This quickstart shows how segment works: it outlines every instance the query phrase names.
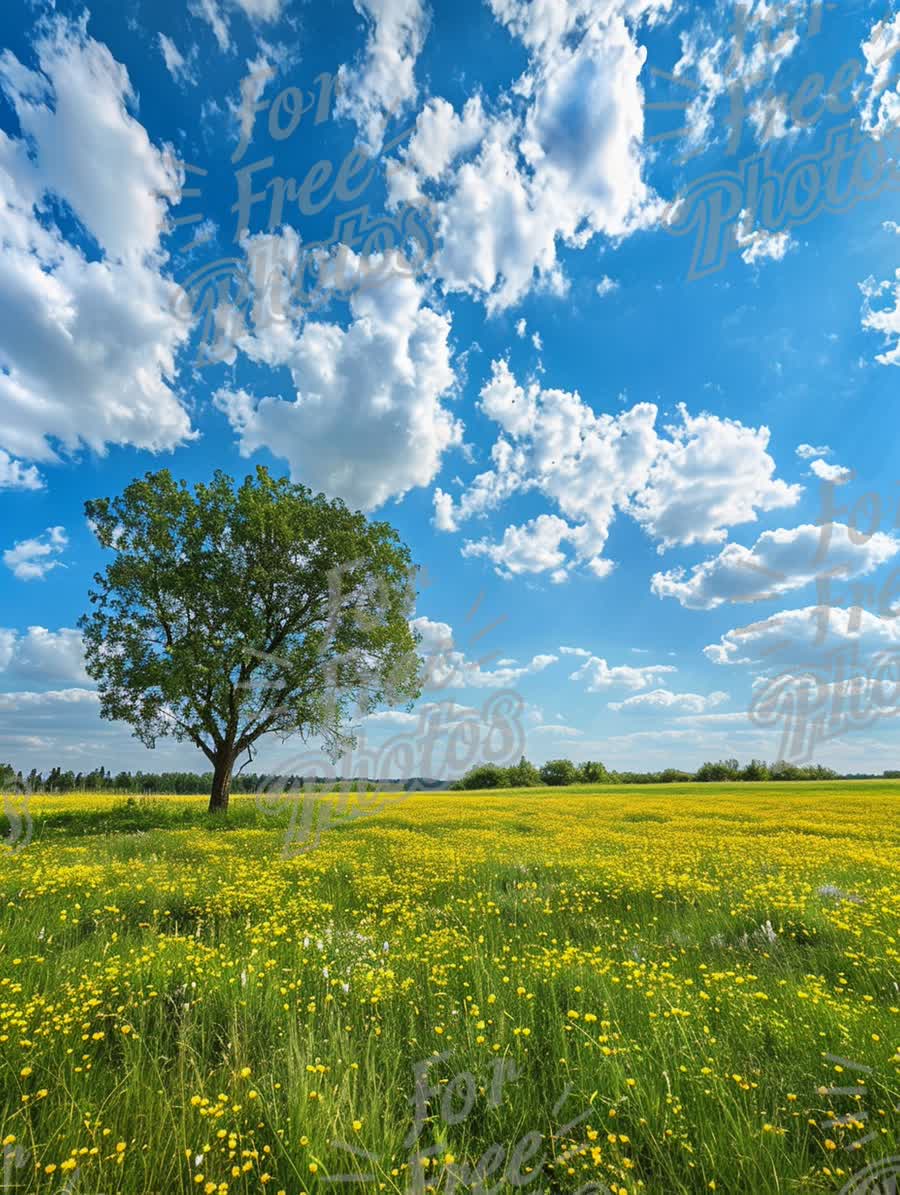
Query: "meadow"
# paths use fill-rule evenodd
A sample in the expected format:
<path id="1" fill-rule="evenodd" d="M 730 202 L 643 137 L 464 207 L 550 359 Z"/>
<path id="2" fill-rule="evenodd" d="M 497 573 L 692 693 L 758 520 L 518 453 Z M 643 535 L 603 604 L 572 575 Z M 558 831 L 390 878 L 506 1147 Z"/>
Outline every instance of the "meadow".
<path id="1" fill-rule="evenodd" d="M 897 926 L 900 909 L 897 785 L 884 781 L 810 784 L 627 786 L 390 796 L 379 813 L 342 805 L 318 840 L 297 838 L 304 810 L 287 802 L 235 797 L 226 820 L 207 815 L 203 798 L 32 797 L 15 846 L 0 849 L 0 1110 L 5 1192 L 229 1193 L 507 1191 L 680 1195 L 686 1193 L 839 1192 L 861 1171 L 897 1154 L 900 1048 Z"/>

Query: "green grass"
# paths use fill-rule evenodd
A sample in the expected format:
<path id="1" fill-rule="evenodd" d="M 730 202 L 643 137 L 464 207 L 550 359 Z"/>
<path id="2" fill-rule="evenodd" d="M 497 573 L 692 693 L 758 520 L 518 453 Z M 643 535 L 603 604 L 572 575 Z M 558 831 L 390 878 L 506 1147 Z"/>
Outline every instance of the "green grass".
<path id="1" fill-rule="evenodd" d="M 8 1191 L 56 1193 L 68 1179 L 73 1191 L 129 1195 L 212 1190 L 265 1191 L 512 1191 L 520 1167 L 527 1192 L 577 1192 L 591 1181 L 625 1193 L 837 1192 L 865 1164 L 898 1153 L 897 785 L 879 781 L 804 784 L 612 786 L 400 797 L 376 817 L 342 816 L 314 850 L 284 856 L 290 806 L 268 811 L 237 797 L 226 819 L 209 817 L 202 798 L 39 797 L 31 800 L 32 842 L 0 857 L 0 1131 L 6 1139 Z M 414 1159 L 416 1063 L 445 1051 L 450 1057 L 435 1062 L 418 1144 L 438 1152 L 433 1166 Z M 364 1182 L 327 1182 L 353 1171 L 372 1173 Z M 852 1110 L 859 1123 L 827 1125 Z M 827 884 L 852 900 L 820 893 Z"/>

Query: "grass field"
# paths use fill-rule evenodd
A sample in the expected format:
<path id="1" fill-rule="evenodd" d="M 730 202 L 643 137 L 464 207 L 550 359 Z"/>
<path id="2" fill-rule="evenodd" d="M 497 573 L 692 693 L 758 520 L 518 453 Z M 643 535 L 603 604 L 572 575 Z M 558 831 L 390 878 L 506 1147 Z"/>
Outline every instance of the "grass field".
<path id="1" fill-rule="evenodd" d="M 198 798 L 33 797 L 17 848 L 1 852 L 0 1050 L 4 1191 L 111 1193 L 364 1191 L 695 1192 L 839 1192 L 865 1166 L 899 1153 L 898 792 L 888 781 L 797 785 L 622 787 L 393 797 L 382 813 L 339 817 L 314 848 L 284 856 L 285 831 L 294 808 L 234 797 L 227 824 L 210 820 Z"/>

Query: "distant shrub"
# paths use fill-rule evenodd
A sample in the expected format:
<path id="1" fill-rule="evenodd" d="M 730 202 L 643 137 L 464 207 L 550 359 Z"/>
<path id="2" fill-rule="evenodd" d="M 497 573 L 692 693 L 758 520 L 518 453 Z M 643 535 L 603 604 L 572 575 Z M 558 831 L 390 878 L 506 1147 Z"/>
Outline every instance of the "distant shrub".
<path id="1" fill-rule="evenodd" d="M 543 783 L 550 786 L 561 786 L 574 783 L 577 778 L 577 770 L 573 762 L 567 759 L 550 760 L 540 768 L 540 776 Z"/>
<path id="2" fill-rule="evenodd" d="M 539 771 L 532 763 L 522 756 L 517 764 L 507 769 L 509 785 L 516 788 L 537 786 L 541 784 L 541 777 Z"/>
<path id="3" fill-rule="evenodd" d="M 577 770 L 577 780 L 584 783 L 602 783 L 609 781 L 609 774 L 604 764 L 600 762 L 592 761 L 586 761 L 579 766 Z"/>
<path id="4" fill-rule="evenodd" d="M 451 787 L 456 790 L 470 790 L 512 787 L 509 775 L 509 770 L 493 764 L 481 764 L 472 768 Z"/>

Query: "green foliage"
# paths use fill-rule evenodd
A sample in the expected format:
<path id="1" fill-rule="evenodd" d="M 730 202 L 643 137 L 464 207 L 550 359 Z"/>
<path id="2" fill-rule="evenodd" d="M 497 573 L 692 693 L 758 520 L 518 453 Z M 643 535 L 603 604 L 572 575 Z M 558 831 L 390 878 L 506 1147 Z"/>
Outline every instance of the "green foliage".
<path id="1" fill-rule="evenodd" d="M 739 761 L 735 759 L 727 759 L 714 762 L 710 761 L 703 763 L 694 776 L 696 780 L 702 782 L 717 782 L 734 780 L 738 779 L 740 771 Z"/>
<path id="2" fill-rule="evenodd" d="M 163 470 L 132 482 L 120 497 L 86 502 L 86 515 L 101 545 L 115 554 L 89 594 L 93 609 L 80 620 L 88 672 L 98 684 L 102 717 L 127 722 L 138 739 L 150 748 L 165 734 L 193 744 L 213 763 L 212 807 L 226 808 L 234 763 L 263 735 L 317 737 L 333 759 L 355 742 L 346 729 L 350 715 L 368 712 L 384 701 L 409 701 L 420 693 L 419 662 L 408 621 L 415 597 L 410 553 L 389 523 L 377 522 L 260 467 L 238 487 L 222 471 L 192 489 Z"/>
<path id="3" fill-rule="evenodd" d="M 510 787 L 509 770 L 489 763 L 476 766 L 471 769 L 452 786 L 455 790 L 472 790 Z"/>
<path id="4" fill-rule="evenodd" d="M 541 784 L 540 771 L 522 755 L 519 762 L 508 769 L 508 780 L 510 787 L 517 788 L 533 787 Z"/>
<path id="5" fill-rule="evenodd" d="M 543 783 L 550 786 L 560 786 L 574 783 L 578 779 L 576 767 L 569 759 L 548 760 L 541 768 L 540 775 Z"/>
<path id="6" fill-rule="evenodd" d="M 605 766 L 601 762 L 587 761 L 578 766 L 577 771 L 577 781 L 585 783 L 604 783 L 608 781 L 609 775 Z"/>

